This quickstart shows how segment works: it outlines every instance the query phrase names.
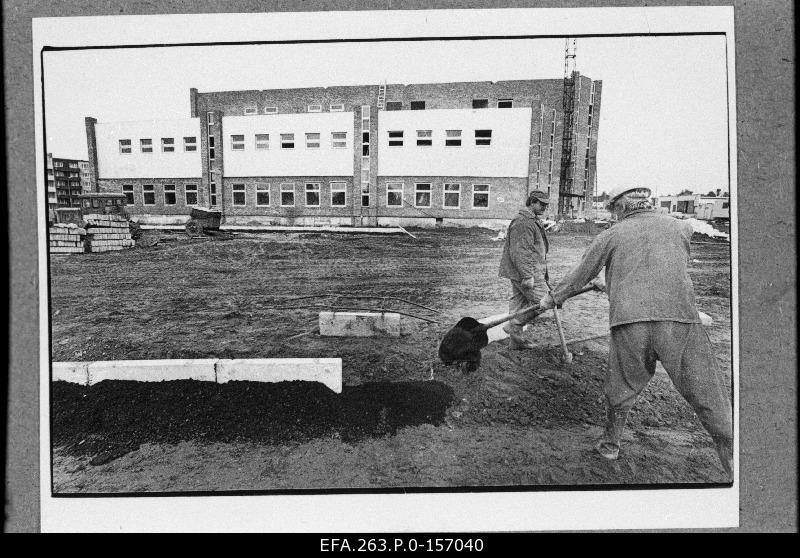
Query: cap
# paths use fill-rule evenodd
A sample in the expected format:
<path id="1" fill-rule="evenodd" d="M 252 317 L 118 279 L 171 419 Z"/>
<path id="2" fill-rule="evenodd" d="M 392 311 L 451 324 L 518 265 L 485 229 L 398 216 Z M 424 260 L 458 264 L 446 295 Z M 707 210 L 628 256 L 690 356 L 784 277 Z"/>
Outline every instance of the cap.
<path id="1" fill-rule="evenodd" d="M 549 200 L 549 196 L 546 192 L 539 190 L 534 190 L 529 193 L 527 198 L 528 204 L 532 203 L 535 200 L 540 202 L 544 204 L 549 204 L 550 198 Z"/>
<path id="2" fill-rule="evenodd" d="M 606 206 L 610 208 L 613 203 L 620 197 L 630 191 L 642 189 L 648 192 L 647 196 L 649 197 L 651 191 L 649 188 L 641 186 L 628 184 L 622 184 L 624 185 L 619 185 L 612 188 L 609 193 L 609 198 Z"/>

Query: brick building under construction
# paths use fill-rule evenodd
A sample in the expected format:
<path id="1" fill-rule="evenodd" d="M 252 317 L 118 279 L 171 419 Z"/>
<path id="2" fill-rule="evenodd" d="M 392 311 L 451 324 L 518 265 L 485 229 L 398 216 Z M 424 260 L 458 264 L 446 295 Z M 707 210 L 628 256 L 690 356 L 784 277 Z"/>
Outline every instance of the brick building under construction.
<path id="1" fill-rule="evenodd" d="M 592 204 L 602 83 L 573 72 L 570 79 L 348 86 L 216 92 L 190 91 L 190 117 L 169 121 L 102 122 L 86 117 L 87 144 L 94 191 L 126 193 L 129 213 L 142 221 L 182 223 L 195 206 L 219 208 L 227 224 L 380 226 L 387 225 L 469 225 L 513 218 L 530 189 L 549 191 L 551 215 L 579 216 Z"/>

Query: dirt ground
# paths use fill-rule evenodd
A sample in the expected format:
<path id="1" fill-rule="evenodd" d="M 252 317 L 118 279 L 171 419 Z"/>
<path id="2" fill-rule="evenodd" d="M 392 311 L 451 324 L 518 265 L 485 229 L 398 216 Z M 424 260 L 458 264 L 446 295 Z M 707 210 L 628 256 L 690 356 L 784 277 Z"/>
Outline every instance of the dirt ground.
<path id="1" fill-rule="evenodd" d="M 603 422 L 602 383 L 608 350 L 605 337 L 573 346 L 574 362 L 562 364 L 555 323 L 549 312 L 526 330 L 539 349 L 512 352 L 503 340 L 483 348 L 483 362 L 475 373 L 438 362 L 438 340 L 463 316 L 483 317 L 507 311 L 508 282 L 496 277 L 502 246 L 494 231 L 478 229 L 411 230 L 415 236 L 288 234 L 240 235 L 232 241 L 195 240 L 165 234 L 156 245 L 109 253 L 51 257 L 52 357 L 53 361 L 178 358 L 342 357 L 344 390 L 338 396 L 320 384 L 301 382 L 274 384 L 235 382 L 223 385 L 190 381 L 151 383 L 105 381 L 91 387 L 55 382 L 52 391 L 53 489 L 58 493 L 489 487 L 727 482 L 710 438 L 660 367 L 632 412 L 619 461 L 609 463 L 591 450 Z M 727 243 L 700 242 L 692 245 L 691 273 L 700 309 L 715 319 L 708 331 L 722 368 L 731 372 L 730 253 Z M 314 330 L 320 309 L 393 309 L 439 322 L 435 324 L 404 315 L 402 338 L 321 338 Z M 603 294 L 589 292 L 565 303 L 562 316 L 568 340 L 607 332 L 607 300 Z M 562 233 L 551 235 L 550 274 L 557 281 L 579 258 L 592 236 Z M 395 297 L 406 299 L 334 299 L 325 293 Z"/>

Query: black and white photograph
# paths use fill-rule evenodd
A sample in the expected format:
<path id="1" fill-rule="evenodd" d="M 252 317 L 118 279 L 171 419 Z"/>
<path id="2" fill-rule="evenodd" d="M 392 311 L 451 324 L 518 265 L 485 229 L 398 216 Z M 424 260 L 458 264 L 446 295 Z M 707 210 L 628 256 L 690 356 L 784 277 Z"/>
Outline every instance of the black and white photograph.
<path id="1" fill-rule="evenodd" d="M 517 9 L 55 18 L 34 21 L 34 65 L 38 70 L 37 149 L 42 288 L 42 504 L 53 530 L 75 530 L 83 519 L 66 511 L 91 504 L 101 530 L 117 524 L 111 506 L 171 514 L 176 529 L 266 530 L 255 516 L 235 525 L 223 510 L 270 508 L 276 530 L 345 528 L 361 517 L 359 528 L 384 529 L 395 513 L 405 514 L 400 530 L 420 529 L 425 518 L 445 530 L 612 527 L 634 514 L 642 527 L 735 526 L 738 508 L 736 127 L 732 8 L 599 9 Z M 180 506 L 224 517 L 181 524 Z M 491 518 L 475 517 L 492 505 L 502 510 Z"/>

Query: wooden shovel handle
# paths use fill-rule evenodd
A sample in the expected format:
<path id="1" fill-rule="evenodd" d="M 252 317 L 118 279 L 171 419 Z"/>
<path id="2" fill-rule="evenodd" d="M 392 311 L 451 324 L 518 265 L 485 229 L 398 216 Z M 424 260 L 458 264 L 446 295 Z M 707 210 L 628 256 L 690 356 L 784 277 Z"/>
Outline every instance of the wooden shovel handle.
<path id="1" fill-rule="evenodd" d="M 538 305 L 532 305 L 523 309 L 513 313 L 508 313 L 500 316 L 489 321 L 483 322 L 482 327 L 486 330 L 501 324 L 512 319 L 519 317 L 529 312 L 538 308 Z M 577 292 L 574 296 L 596 289 L 595 285 L 587 285 Z"/>

